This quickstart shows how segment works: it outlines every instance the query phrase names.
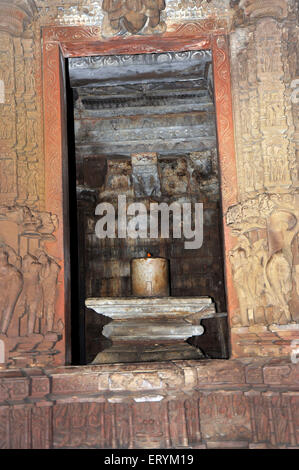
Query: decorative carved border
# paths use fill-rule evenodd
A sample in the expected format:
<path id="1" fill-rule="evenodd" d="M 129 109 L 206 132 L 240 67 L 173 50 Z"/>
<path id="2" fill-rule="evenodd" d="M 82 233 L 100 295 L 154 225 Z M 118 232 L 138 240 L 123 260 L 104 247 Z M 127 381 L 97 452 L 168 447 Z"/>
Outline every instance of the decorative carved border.
<path id="1" fill-rule="evenodd" d="M 100 30 L 96 27 L 44 27 L 43 33 L 44 112 L 45 136 L 46 210 L 56 214 L 60 222 L 59 228 L 56 234 L 57 242 L 53 250 L 54 243 L 50 248 L 51 254 L 61 260 L 60 287 L 60 294 L 57 300 L 57 308 L 56 315 L 67 325 L 64 317 L 65 313 L 64 306 L 68 297 L 67 287 L 64 282 L 68 275 L 66 260 L 67 254 L 65 248 L 67 235 L 64 220 L 63 197 L 65 176 L 63 167 L 68 155 L 64 155 L 65 143 L 63 139 L 63 96 L 61 58 L 68 57 L 120 54 L 130 54 L 207 49 L 212 49 L 213 55 L 215 92 L 217 116 L 217 123 L 223 214 L 230 205 L 237 203 L 237 196 L 236 192 L 237 182 L 235 157 L 229 58 L 227 36 L 214 30 L 214 22 L 210 31 L 207 24 L 192 22 L 180 26 L 175 30 L 158 37 L 154 36 L 150 37 L 131 36 L 127 38 L 115 38 L 107 40 L 100 40 Z M 228 261 L 228 253 L 234 244 L 223 216 L 225 253 L 226 259 L 226 284 L 228 307 L 228 313 L 232 312 L 236 305 L 237 300 L 233 285 L 230 265 Z M 63 364 L 65 354 L 61 354 L 57 361 Z M 61 347 L 65 346 L 65 336 L 63 342 Z"/>
<path id="2" fill-rule="evenodd" d="M 58 43 L 52 42 L 44 42 L 43 49 L 43 71 L 44 119 L 45 165 L 45 206 L 47 211 L 56 215 L 58 219 L 58 227 L 55 234 L 56 238 L 56 243 L 48 243 L 47 250 L 49 254 L 59 260 L 61 268 L 58 281 L 58 294 L 55 312 L 56 321 L 61 320 L 65 328 L 66 327 L 65 308 L 69 293 L 66 292 L 65 277 L 69 277 L 66 271 L 68 267 L 66 264 L 65 241 L 66 235 L 65 231 L 66 227 L 65 221 L 63 196 L 66 189 L 66 175 L 64 175 L 63 167 L 68 158 L 66 146 L 66 138 L 63 142 L 63 102 L 64 98 L 63 94 L 62 81 L 61 52 Z M 62 353 L 55 357 L 55 362 L 60 364 L 65 363 L 65 358 L 68 354 L 66 347 L 66 337 L 65 332 L 62 336 L 62 340 L 57 343 L 57 349 Z"/>
<path id="3" fill-rule="evenodd" d="M 220 181 L 222 206 L 223 224 L 225 267 L 225 282 L 227 303 L 228 317 L 230 322 L 233 313 L 238 306 L 238 298 L 234 287 L 229 253 L 236 243 L 236 240 L 231 236 L 231 232 L 227 225 L 225 216 L 229 207 L 237 203 L 238 199 L 237 188 L 237 175 L 235 149 L 233 117 L 231 86 L 229 54 L 228 43 L 225 35 L 217 35 L 212 38 L 213 68 L 217 128 L 218 144 L 218 152 L 220 172 Z M 234 357 L 234 345 L 232 342 L 231 347 L 231 352 Z"/>
<path id="4" fill-rule="evenodd" d="M 55 448 L 145 448 L 149 444 L 164 448 L 249 448 L 299 448 L 299 435 L 296 431 L 296 413 L 299 403 L 297 388 L 295 384 L 298 373 L 298 364 L 257 359 L 247 364 L 239 360 L 187 361 L 178 363 L 148 365 L 140 364 L 127 364 L 122 372 L 118 365 L 83 366 L 78 368 L 62 367 L 33 370 L 29 368 L 18 371 L 0 371 L 0 449 L 17 448 L 32 449 Z"/>

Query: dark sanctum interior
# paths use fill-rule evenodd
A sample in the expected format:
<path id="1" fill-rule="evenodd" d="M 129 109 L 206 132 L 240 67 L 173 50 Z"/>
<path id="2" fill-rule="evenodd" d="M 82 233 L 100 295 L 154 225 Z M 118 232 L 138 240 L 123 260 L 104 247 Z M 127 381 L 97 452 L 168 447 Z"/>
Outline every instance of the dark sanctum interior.
<path id="1" fill-rule="evenodd" d="M 75 294 L 76 316 L 80 338 L 74 341 L 76 350 L 73 355 L 79 363 L 91 363 L 99 351 L 109 346 L 109 340 L 102 335 L 102 328 L 110 320 L 85 307 L 85 299 L 91 297 L 109 297 L 116 298 L 132 296 L 130 266 L 131 259 L 144 257 L 149 253 L 154 257 L 168 258 L 170 265 L 170 296 L 176 297 L 210 296 L 215 304 L 217 315 L 201 320 L 205 330 L 203 335 L 189 338 L 188 342 L 201 350 L 205 358 L 228 358 L 228 348 L 220 192 L 213 86 L 212 56 L 210 50 L 112 56 L 68 58 L 69 94 L 70 111 L 73 115 L 73 137 L 70 132 L 70 160 L 76 174 L 76 246 L 72 253 L 73 266 L 77 255 L 78 288 Z M 96 206 L 103 201 L 113 204 L 117 213 L 118 195 L 125 195 L 127 203 L 142 202 L 148 208 L 151 202 L 203 203 L 203 246 L 198 249 L 185 249 L 183 238 L 174 238 L 171 229 L 169 238 L 110 238 L 100 239 L 96 236 L 95 227 L 99 218 L 95 213 Z M 74 210 L 75 203 L 70 200 Z"/>

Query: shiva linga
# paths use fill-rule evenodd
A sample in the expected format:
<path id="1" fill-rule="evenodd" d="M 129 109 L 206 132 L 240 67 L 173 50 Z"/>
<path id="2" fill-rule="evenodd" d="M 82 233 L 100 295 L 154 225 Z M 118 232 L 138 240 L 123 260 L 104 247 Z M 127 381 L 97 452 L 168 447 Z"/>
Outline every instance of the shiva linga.
<path id="1" fill-rule="evenodd" d="M 132 296 L 120 298 L 107 297 L 86 299 L 85 306 L 112 320 L 112 321 L 104 326 L 102 334 L 112 341 L 112 345 L 97 354 L 92 364 L 109 363 L 163 361 L 185 359 L 200 359 L 204 358 L 202 351 L 186 342 L 189 337 L 203 335 L 204 329 L 200 323 L 202 319 L 209 318 L 217 316 L 214 303 L 210 297 L 171 297 L 169 285 L 169 260 L 162 258 L 155 258 L 149 252 L 146 257 L 131 259 L 131 274 Z"/>
<path id="2" fill-rule="evenodd" d="M 154 258 L 149 252 L 145 258 L 136 258 L 131 260 L 131 273 L 132 295 L 138 297 L 165 297 L 169 296 L 169 260 L 162 258 Z"/>

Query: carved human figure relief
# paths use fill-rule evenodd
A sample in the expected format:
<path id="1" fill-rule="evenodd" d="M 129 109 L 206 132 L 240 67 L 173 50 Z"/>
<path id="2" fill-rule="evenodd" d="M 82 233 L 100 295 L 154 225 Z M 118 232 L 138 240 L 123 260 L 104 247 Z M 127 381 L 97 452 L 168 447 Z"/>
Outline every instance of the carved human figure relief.
<path id="1" fill-rule="evenodd" d="M 275 319 L 279 323 L 287 323 L 292 321 L 288 303 L 289 303 L 292 289 L 292 270 L 293 258 L 291 246 L 294 238 L 298 234 L 297 219 L 290 211 L 274 211 L 270 216 L 268 221 L 269 256 L 265 270 L 266 276 L 266 282 L 268 289 L 269 300 L 279 308 L 280 314 L 277 314 Z"/>
<path id="2" fill-rule="evenodd" d="M 254 316 L 254 312 L 259 305 L 264 292 L 264 273 L 263 273 L 265 262 L 267 258 L 267 242 L 263 239 L 259 240 L 252 244 L 250 242 L 247 237 L 243 235 L 239 238 L 239 243 L 230 254 L 230 259 L 232 266 L 234 279 L 239 299 L 240 307 L 240 318 L 242 325 L 246 326 L 250 323 L 257 322 Z"/>
<path id="3" fill-rule="evenodd" d="M 275 252 L 267 262 L 266 271 L 266 281 L 268 285 L 268 293 L 269 303 L 273 304 L 279 308 L 279 312 L 274 314 L 274 323 L 288 323 L 292 320 L 288 304 L 290 300 L 290 296 L 292 289 L 292 269 L 282 252 Z"/>
<path id="4" fill-rule="evenodd" d="M 35 257 L 33 253 L 37 246 L 43 246 L 44 241 L 56 241 L 53 233 L 57 227 L 57 219 L 55 215 L 47 212 L 32 211 L 29 207 L 18 205 L 0 207 L 0 219 L 2 223 L 0 230 L 1 261 L 0 266 L 0 333 L 16 339 L 20 336 L 31 336 L 36 333 L 45 334 L 44 328 L 52 332 L 54 328 L 54 310 L 57 287 L 57 277 L 60 266 L 41 249 Z M 11 240 L 12 247 L 7 244 L 7 240 Z M 2 222 L 7 221 L 7 226 Z"/>
<path id="5" fill-rule="evenodd" d="M 246 326 L 252 323 L 265 323 L 286 324 L 295 321 L 293 306 L 298 281 L 296 277 L 298 270 L 294 261 L 294 253 L 298 253 L 294 247 L 299 232 L 298 221 L 298 197 L 287 195 L 262 195 L 238 205 L 229 210 L 228 224 L 232 226 L 235 234 L 238 238 L 238 244 L 230 253 L 230 258 L 233 276 L 239 301 L 239 310 L 240 316 L 236 315 L 234 323 Z M 289 211 L 287 207 L 293 207 L 295 213 Z"/>
<path id="6" fill-rule="evenodd" d="M 9 326 L 12 318 L 16 303 L 20 294 L 22 290 L 23 284 L 23 278 L 21 272 L 11 264 L 9 263 L 8 258 L 8 254 L 3 245 L 0 249 L 0 333 L 6 335 Z"/>
<path id="7" fill-rule="evenodd" d="M 15 181 L 14 168 L 14 161 L 11 159 L 2 159 L 4 160 L 0 160 L 0 172 L 1 176 L 0 181 L 0 193 L 10 193 L 14 192 Z"/>
<path id="8" fill-rule="evenodd" d="M 60 270 L 60 266 L 50 257 L 42 250 L 38 250 L 36 254 L 38 261 L 41 265 L 40 278 L 41 285 L 43 298 L 43 315 L 46 320 L 46 326 L 47 332 L 54 332 L 54 325 L 55 305 L 57 285 L 58 275 Z"/>
<path id="9" fill-rule="evenodd" d="M 149 34 L 155 32 L 163 32 L 166 28 L 166 24 L 160 19 L 161 11 L 165 9 L 165 0 L 103 0 L 102 8 L 106 15 L 104 16 L 102 28 L 104 36 L 108 36 L 120 34 L 127 32 L 134 34 L 141 32 Z"/>
<path id="10" fill-rule="evenodd" d="M 40 328 L 36 321 L 42 317 L 42 288 L 40 282 L 40 276 L 42 265 L 38 262 L 37 258 L 29 254 L 28 254 L 23 257 L 22 264 L 22 270 L 24 283 L 23 288 L 16 307 L 16 313 L 19 318 L 27 317 L 27 327 L 26 331 L 28 336 L 35 332 L 40 333 Z"/>
<path id="11" fill-rule="evenodd" d="M 5 245 L 4 249 L 8 256 L 8 260 L 9 264 L 10 264 L 16 268 L 20 271 L 21 271 L 22 262 L 22 258 L 18 255 L 14 249 L 8 245 Z"/>

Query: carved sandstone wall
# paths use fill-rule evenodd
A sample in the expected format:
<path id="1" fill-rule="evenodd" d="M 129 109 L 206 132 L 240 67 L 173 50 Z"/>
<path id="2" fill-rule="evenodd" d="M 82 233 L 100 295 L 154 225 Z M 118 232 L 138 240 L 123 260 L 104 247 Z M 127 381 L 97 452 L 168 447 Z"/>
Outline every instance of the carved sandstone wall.
<path id="1" fill-rule="evenodd" d="M 257 353 L 261 355 L 283 355 L 288 353 L 290 341 L 298 338 L 299 304 L 298 275 L 298 234 L 299 230 L 298 209 L 298 105 L 293 88 L 298 76 L 298 26 L 295 2 L 242 2 L 248 5 L 247 10 L 251 18 L 230 34 L 236 148 L 239 200 L 239 204 L 228 209 L 226 221 L 237 241 L 230 255 L 234 282 L 239 301 L 239 308 L 231 315 L 232 327 L 232 341 L 235 347 L 235 354 L 248 355 Z"/>
<path id="2" fill-rule="evenodd" d="M 295 365 L 286 360 L 279 363 L 271 359 L 240 359 L 227 361 L 220 360 L 208 361 L 178 361 L 169 363 L 123 364 L 121 371 L 118 365 L 101 365 L 84 367 L 26 368 L 19 371 L 0 371 L 0 449 L 69 449 L 76 448 L 126 449 L 175 448 L 195 449 L 226 448 L 274 449 L 298 448 L 299 442 L 298 423 L 298 375 Z"/>
<path id="3" fill-rule="evenodd" d="M 227 286 L 236 290 L 239 305 L 229 311 L 232 329 L 232 350 L 234 355 L 288 355 L 291 342 L 298 334 L 299 289 L 298 284 L 299 259 L 298 246 L 298 173 L 295 162 L 298 151 L 298 105 L 292 85 L 298 76 L 298 59 L 295 46 L 298 40 L 297 9 L 295 0 L 260 1 L 256 0 L 184 0 L 119 2 L 84 0 L 51 0 L 0 0 L 0 243 L 1 247 L 0 270 L 0 338 L 4 356 L 0 361 L 7 366 L 49 365 L 60 361 L 64 322 L 57 315 L 57 297 L 62 280 L 61 260 L 52 256 L 57 230 L 63 223 L 58 214 L 45 211 L 45 167 L 43 131 L 41 28 L 45 26 L 89 26 L 92 35 L 101 39 L 120 34 L 126 40 L 131 34 L 159 36 L 165 32 L 182 29 L 193 34 L 216 30 L 230 33 L 231 61 L 238 183 L 238 204 L 228 209 L 226 220 L 236 243 L 230 253 L 234 285 Z"/>

